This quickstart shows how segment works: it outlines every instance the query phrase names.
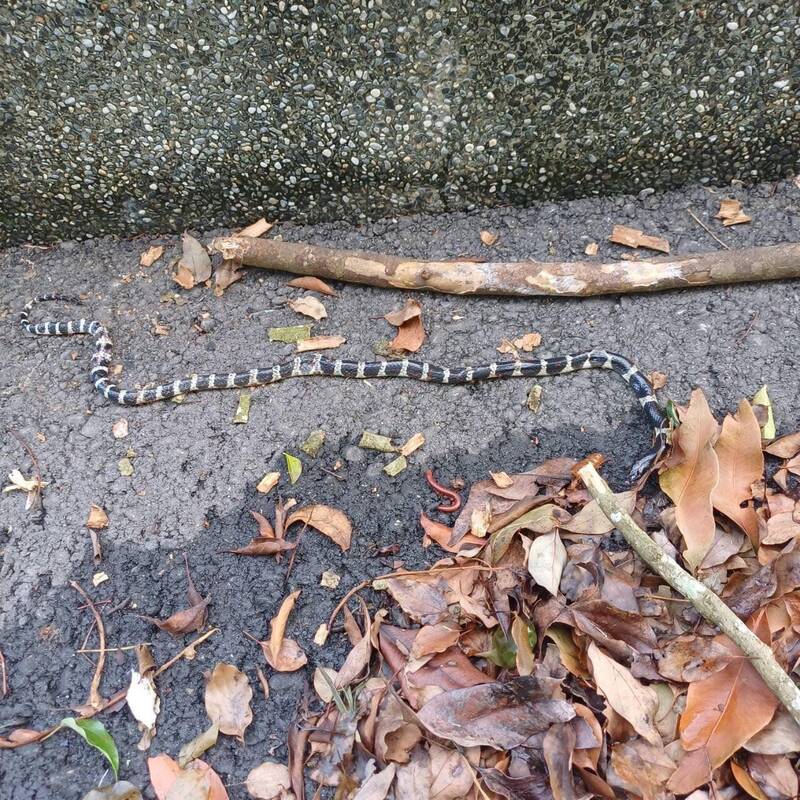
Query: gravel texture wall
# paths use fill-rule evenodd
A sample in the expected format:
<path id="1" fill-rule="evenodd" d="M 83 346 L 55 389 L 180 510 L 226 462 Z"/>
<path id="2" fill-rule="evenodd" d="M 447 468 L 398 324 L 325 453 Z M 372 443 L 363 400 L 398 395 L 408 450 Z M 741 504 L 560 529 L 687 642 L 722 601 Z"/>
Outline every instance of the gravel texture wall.
<path id="1" fill-rule="evenodd" d="M 350 0 L 346 2 L 198 2 L 194 0 L 9 0 L 0 12 L 0 243 L 234 225 L 259 215 L 308 222 L 335 219 L 359 220 L 408 211 L 437 211 L 673 187 L 691 180 L 772 179 L 797 169 L 800 120 L 797 55 L 800 12 L 797 2 L 711 3 L 705 0 L 615 0 L 611 3 L 444 0 Z"/>

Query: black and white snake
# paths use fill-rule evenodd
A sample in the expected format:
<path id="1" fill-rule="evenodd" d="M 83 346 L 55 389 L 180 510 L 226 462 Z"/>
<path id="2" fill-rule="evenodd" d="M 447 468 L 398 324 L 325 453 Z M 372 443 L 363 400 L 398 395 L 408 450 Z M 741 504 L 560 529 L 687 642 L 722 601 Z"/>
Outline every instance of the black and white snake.
<path id="1" fill-rule="evenodd" d="M 99 321 L 82 319 L 56 322 L 48 321 L 33 323 L 29 321 L 30 310 L 37 302 L 58 301 L 80 304 L 80 299 L 55 295 L 44 295 L 31 300 L 20 313 L 20 322 L 27 333 L 38 335 L 61 335 L 88 334 L 96 337 L 96 348 L 91 360 L 90 379 L 96 389 L 107 399 L 125 406 L 141 405 L 193 392 L 214 389 L 251 387 L 269 384 L 291 377 L 330 376 L 353 378 L 382 378 L 399 377 L 450 385 L 468 384 L 486 380 L 514 377 L 528 378 L 560 375 L 583 369 L 606 369 L 620 374 L 637 397 L 654 437 L 654 447 L 631 468 L 631 480 L 636 480 L 648 471 L 665 447 L 669 430 L 668 420 L 653 394 L 653 389 L 645 376 L 633 363 L 623 356 L 597 349 L 576 354 L 525 361 L 518 360 L 472 367 L 448 368 L 408 359 L 370 362 L 333 359 L 318 354 L 298 357 L 284 363 L 237 373 L 197 375 L 138 390 L 123 389 L 109 380 L 112 342 L 107 330 Z"/>

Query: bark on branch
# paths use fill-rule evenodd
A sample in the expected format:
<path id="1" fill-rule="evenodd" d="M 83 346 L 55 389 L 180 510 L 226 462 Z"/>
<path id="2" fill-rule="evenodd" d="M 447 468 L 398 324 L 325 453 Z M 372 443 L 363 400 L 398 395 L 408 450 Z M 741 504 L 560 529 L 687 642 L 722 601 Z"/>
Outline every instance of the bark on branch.
<path id="1" fill-rule="evenodd" d="M 587 464 L 577 471 L 590 493 L 606 516 L 616 527 L 642 560 L 674 589 L 690 601 L 704 618 L 715 625 L 734 642 L 751 662 L 769 688 L 790 713 L 800 726 L 800 688 L 778 663 L 771 648 L 744 624 L 718 596 L 680 567 L 677 562 L 656 545 L 652 540 L 619 505 L 610 489 L 591 464 Z"/>
<path id="2" fill-rule="evenodd" d="M 238 264 L 388 288 L 430 290 L 445 293 L 532 296 L 583 296 L 657 291 L 674 288 L 794 278 L 800 277 L 800 243 L 632 261 L 518 262 L 424 261 L 365 251 L 335 249 L 314 245 L 240 236 L 216 238 L 210 248 Z"/>

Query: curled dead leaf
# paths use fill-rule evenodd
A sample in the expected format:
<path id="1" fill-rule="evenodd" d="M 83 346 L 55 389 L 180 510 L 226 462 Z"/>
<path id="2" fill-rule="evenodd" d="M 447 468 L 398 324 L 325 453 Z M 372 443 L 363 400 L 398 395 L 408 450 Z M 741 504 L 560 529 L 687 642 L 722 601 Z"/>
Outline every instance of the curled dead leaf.
<path id="1" fill-rule="evenodd" d="M 306 507 L 293 512 L 286 520 L 286 529 L 296 522 L 303 522 L 331 539 L 344 551 L 349 550 L 352 532 L 352 524 L 344 513 L 336 509 L 325 505 L 318 504 Z"/>

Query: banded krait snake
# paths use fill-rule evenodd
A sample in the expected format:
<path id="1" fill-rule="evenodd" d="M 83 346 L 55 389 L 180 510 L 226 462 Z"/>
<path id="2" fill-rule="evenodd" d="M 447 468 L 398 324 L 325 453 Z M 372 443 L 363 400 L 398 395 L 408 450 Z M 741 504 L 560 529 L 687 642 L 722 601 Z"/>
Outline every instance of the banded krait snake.
<path id="1" fill-rule="evenodd" d="M 575 354 L 524 361 L 519 360 L 472 367 L 448 368 L 408 359 L 370 362 L 333 359 L 319 354 L 297 357 L 284 363 L 237 373 L 197 375 L 138 390 L 123 389 L 109 380 L 112 342 L 107 330 L 99 321 L 82 319 L 56 322 L 48 321 L 33 323 L 29 321 L 30 310 L 37 302 L 58 301 L 80 304 L 80 299 L 55 295 L 43 295 L 29 302 L 20 313 L 20 322 L 27 333 L 38 335 L 62 335 L 87 334 L 97 337 L 90 378 L 96 390 L 109 400 L 125 406 L 141 405 L 193 392 L 214 389 L 250 387 L 274 383 L 290 377 L 329 376 L 352 378 L 388 378 L 399 377 L 450 385 L 468 384 L 491 379 L 518 377 L 528 378 L 559 375 L 583 369 L 606 369 L 620 374 L 637 397 L 654 437 L 654 447 L 631 468 L 631 480 L 636 480 L 648 471 L 666 445 L 669 426 L 665 415 L 654 396 L 652 387 L 645 376 L 633 363 L 623 356 L 598 349 Z"/>

